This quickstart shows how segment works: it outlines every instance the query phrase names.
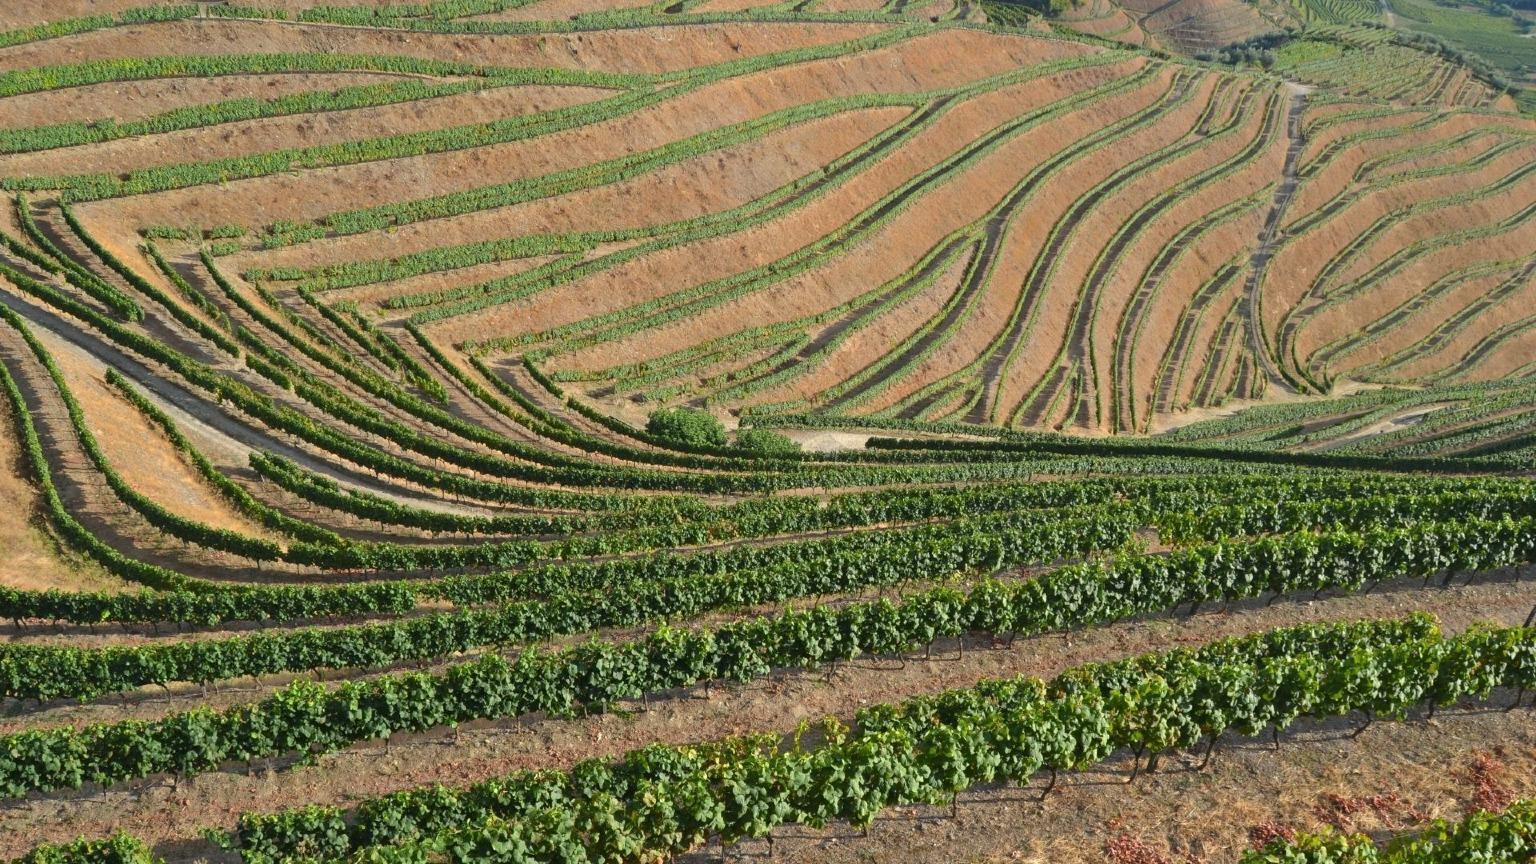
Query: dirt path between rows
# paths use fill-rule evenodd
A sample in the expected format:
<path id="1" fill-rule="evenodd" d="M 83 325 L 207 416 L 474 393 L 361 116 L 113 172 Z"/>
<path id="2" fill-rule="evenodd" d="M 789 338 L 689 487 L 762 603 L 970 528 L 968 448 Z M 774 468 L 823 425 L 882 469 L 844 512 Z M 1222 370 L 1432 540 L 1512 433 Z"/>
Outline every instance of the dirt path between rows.
<path id="1" fill-rule="evenodd" d="M 1247 333 L 1250 350 L 1270 385 L 1283 393 L 1293 393 L 1294 389 L 1281 374 L 1270 352 L 1263 327 L 1260 296 L 1267 266 L 1275 252 L 1285 214 L 1298 185 L 1297 166 L 1306 142 L 1302 127 L 1302 116 L 1306 107 L 1306 97 L 1311 88 L 1288 82 L 1290 101 L 1285 127 L 1289 142 L 1284 161 L 1281 178 L 1249 264 L 1248 272 L 1239 301 L 1241 314 Z"/>
<path id="2" fill-rule="evenodd" d="M 245 466 L 250 452 L 260 450 L 280 455 L 307 469 L 387 499 L 419 507 L 460 512 L 483 513 L 488 511 L 426 497 L 407 497 L 397 488 L 380 484 L 366 475 L 329 463 L 271 433 L 248 426 L 202 398 L 201 394 L 172 381 L 88 328 L 28 298 L 0 290 L 0 301 L 28 320 L 28 324 L 80 349 L 103 368 L 110 367 L 122 374 L 175 421 L 180 429 L 215 463 L 226 468 Z"/>

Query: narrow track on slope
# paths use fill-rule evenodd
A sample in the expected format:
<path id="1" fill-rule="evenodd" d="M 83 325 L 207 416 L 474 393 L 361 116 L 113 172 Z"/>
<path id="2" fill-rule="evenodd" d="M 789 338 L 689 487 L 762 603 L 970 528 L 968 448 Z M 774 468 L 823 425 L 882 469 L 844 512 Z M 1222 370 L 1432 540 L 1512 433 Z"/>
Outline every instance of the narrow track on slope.
<path id="1" fill-rule="evenodd" d="M 964 308 L 968 308 L 969 295 L 978 293 L 990 280 L 998 250 L 1017 209 L 1032 198 L 1039 185 L 1053 179 L 1057 170 L 1089 152 L 1111 134 L 1124 135 L 1156 119 L 1158 112 L 1146 109 L 1079 141 L 1054 154 L 1048 161 L 1036 167 L 1015 189 L 1006 202 L 1006 213 L 1001 209 L 987 221 L 983 251 L 978 257 L 978 266 L 973 268 L 961 290 L 967 293 L 967 304 L 955 306 L 940 325 L 902 355 L 901 362 L 891 368 L 902 369 L 909 362 L 908 355 L 916 356 L 928 348 L 928 342 L 947 332 Z M 956 386 L 940 387 L 907 405 L 897 415 L 904 419 L 916 418 L 933 405 L 953 392 Z M 1192 80 L 1180 77 L 1154 104 L 1160 106 L 1166 106 L 1183 98 Z M 1027 282 L 1015 307 L 1014 321 L 1034 306 L 1030 286 Z"/>
<path id="2" fill-rule="evenodd" d="M 1070 160 L 1079 150 L 1075 147 L 1070 147 L 1057 153 L 1035 169 L 1014 188 L 983 222 L 978 251 L 963 280 L 940 321 L 898 355 L 884 362 L 878 372 L 829 403 L 829 408 L 853 401 L 882 384 L 891 376 L 924 354 L 942 334 L 946 334 L 969 307 L 970 301 L 989 280 L 1008 227 L 1019 208 L 1030 199 L 1038 184 L 1064 162 Z M 1017 124 L 1010 124 L 984 139 L 980 139 L 968 150 L 977 150 L 992 138 L 999 139 L 1018 126 L 1046 117 L 1057 112 L 1047 109 L 1029 114 Z"/>
<path id="3" fill-rule="evenodd" d="M 1186 249 L 1213 228 L 1228 219 L 1256 207 L 1257 203 L 1251 198 L 1222 206 L 1187 226 L 1159 253 L 1145 273 L 1123 316 L 1115 344 L 1116 380 L 1127 390 L 1116 403 L 1116 423 L 1119 428 L 1135 430 L 1137 422 L 1132 379 L 1135 365 L 1134 350 L 1153 299 L 1160 295 L 1164 278 Z M 1148 408 L 1153 403 L 1149 395 Z"/>
<path id="4" fill-rule="evenodd" d="M 827 326 L 792 356 L 744 383 L 781 374 L 810 361 L 845 333 L 864 317 L 867 309 L 880 307 L 896 298 L 911 286 L 932 278 L 952 265 L 956 254 L 974 243 L 970 237 L 963 234 L 951 238 L 942 244 L 939 250 L 920 268 L 895 281 L 892 287 L 856 309 L 851 310 Z"/>
<path id="5" fill-rule="evenodd" d="M 1248 267 L 1248 273 L 1238 303 L 1239 314 L 1246 332 L 1249 348 L 1269 383 L 1287 393 L 1295 393 L 1296 389 L 1281 372 L 1270 353 L 1263 329 L 1259 295 L 1268 264 L 1275 252 L 1280 225 L 1298 184 L 1297 165 L 1306 140 L 1300 123 L 1306 106 L 1306 91 L 1296 88 L 1292 93 L 1286 123 L 1286 130 L 1289 142 L 1282 170 L 1281 181 L 1277 188 Z"/>
<path id="6" fill-rule="evenodd" d="M 1182 317 L 1167 351 L 1156 384 L 1156 413 L 1166 413 L 1173 410 L 1175 397 L 1195 334 L 1196 327 L 1211 303 L 1224 293 L 1240 271 L 1240 264 L 1228 262 L 1201 288 Z"/>
<path id="7" fill-rule="evenodd" d="M 1092 355 L 1091 338 L 1101 295 L 1109 279 L 1133 241 L 1139 239 L 1143 230 L 1178 201 L 1183 195 L 1193 193 L 1254 158 L 1268 146 L 1278 124 L 1278 94 L 1272 93 L 1265 103 L 1263 122 L 1250 142 L 1232 157 L 1158 194 L 1118 231 L 1091 270 L 1077 301 L 1062 363 L 1075 371 L 1080 400 L 1074 421 L 1076 425 L 1089 426 L 1099 413 L 1099 385 Z M 1234 125 L 1251 104 L 1255 94 L 1249 93 L 1233 108 Z M 1180 151 L 1153 165 L 1162 164 L 1185 155 L 1187 151 Z"/>

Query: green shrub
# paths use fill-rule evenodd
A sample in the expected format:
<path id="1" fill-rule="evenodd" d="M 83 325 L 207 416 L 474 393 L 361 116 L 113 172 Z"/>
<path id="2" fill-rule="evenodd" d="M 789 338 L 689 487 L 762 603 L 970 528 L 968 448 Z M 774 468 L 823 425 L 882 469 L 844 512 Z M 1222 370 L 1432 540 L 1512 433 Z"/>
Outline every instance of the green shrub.
<path id="1" fill-rule="evenodd" d="M 777 455 L 792 453 L 798 453 L 801 449 L 799 443 L 780 433 L 762 429 L 744 429 L 737 433 L 736 444 L 738 448 L 756 453 Z"/>
<path id="2" fill-rule="evenodd" d="M 718 419 L 708 413 L 686 408 L 662 408 L 650 414 L 646 430 L 653 435 L 692 447 L 724 447 L 727 442 L 725 428 Z"/>
<path id="3" fill-rule="evenodd" d="M 143 841 L 120 832 L 100 841 L 82 838 L 63 844 L 40 846 L 24 857 L 17 859 L 16 864 L 152 864 L 157 861 Z"/>

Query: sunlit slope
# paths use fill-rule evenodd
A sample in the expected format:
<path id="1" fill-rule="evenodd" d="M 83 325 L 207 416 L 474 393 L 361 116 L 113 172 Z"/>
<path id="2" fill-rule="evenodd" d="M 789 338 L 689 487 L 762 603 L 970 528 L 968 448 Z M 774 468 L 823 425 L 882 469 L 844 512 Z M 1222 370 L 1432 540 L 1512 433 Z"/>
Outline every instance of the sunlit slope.
<path id="1" fill-rule="evenodd" d="M 39 862 L 658 861 L 681 856 L 808 861 L 1103 860 L 1106 854 L 1236 861 L 1249 843 L 1344 813 L 1343 792 L 1454 814 L 1488 786 L 1460 779 L 1492 741 L 1531 740 L 1530 712 L 1502 710 L 1535 689 L 1535 555 L 1536 364 L 1532 364 L 1532 127 L 1480 69 L 1377 27 L 1313 24 L 1283 47 L 1248 44 L 1196 60 L 1179 15 L 1220 41 L 1255 22 L 1223 28 L 1214 1 L 1129 12 L 1104 0 L 1042 16 L 1025 2 L 810 0 L 486 0 L 156 5 L 73 0 L 0 9 L 0 667 L 0 859 Z M 1508 774 L 1536 793 L 1536 753 L 1508 751 Z"/>
<path id="2" fill-rule="evenodd" d="M 631 420 L 660 403 L 711 404 L 725 409 L 1102 430 L 1147 430 L 1184 409 L 1323 390 L 1339 380 L 1484 380 L 1511 372 L 1527 338 L 1522 314 L 1536 237 L 1530 224 L 1536 128 L 1460 66 L 1346 29 L 1284 57 L 1310 88 L 1252 69 L 1209 66 L 1040 26 L 1011 30 L 946 18 L 979 11 L 956 7 L 924 19 L 905 6 L 850 10 L 576 8 L 538 21 L 540 2 L 455 18 L 425 20 L 359 6 L 322 10 L 272 3 L 288 20 L 186 18 L 103 27 L 0 49 L 1 176 L 47 222 L 62 199 L 103 246 L 178 296 L 141 247 L 146 242 L 194 284 L 210 280 L 198 246 L 207 247 L 234 291 L 269 298 L 313 327 L 341 311 L 400 339 L 417 334 L 452 361 L 541 373 Z M 1081 23 L 1098 14 L 1086 6 L 1062 17 Z"/>

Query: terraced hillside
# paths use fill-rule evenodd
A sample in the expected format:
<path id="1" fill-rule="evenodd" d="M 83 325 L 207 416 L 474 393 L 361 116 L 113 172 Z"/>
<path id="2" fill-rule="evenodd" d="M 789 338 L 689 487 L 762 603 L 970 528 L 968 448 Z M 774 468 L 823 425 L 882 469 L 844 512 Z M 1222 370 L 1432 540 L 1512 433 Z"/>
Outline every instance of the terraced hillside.
<path id="1" fill-rule="evenodd" d="M 1247 38 L 1280 8 L 1082 5 L 1045 20 L 1024 4 L 561 0 L 160 5 L 81 0 L 0 7 L 0 613 L 0 858 L 43 862 L 646 862 L 663 860 L 1224 862 L 1317 830 L 1426 831 L 1468 836 L 1523 835 L 1536 779 L 1536 653 L 1534 318 L 1536 125 L 1474 69 L 1365 26 L 1307 30 L 1271 72 L 1174 54 Z"/>
<path id="2" fill-rule="evenodd" d="M 309 318 L 359 315 L 393 341 L 428 342 L 460 366 L 472 358 L 498 375 L 521 375 L 525 363 L 631 421 L 657 401 L 744 410 L 1140 431 L 1168 412 L 1285 390 L 1315 390 L 1358 371 L 1348 353 L 1316 351 L 1363 323 L 1364 310 L 1398 309 L 1391 334 L 1410 335 L 1446 310 L 1424 291 L 1470 290 L 1452 271 L 1464 237 L 1477 237 L 1478 257 L 1511 262 L 1513 292 L 1532 239 L 1518 202 L 1530 199 L 1531 122 L 1464 70 L 1408 47 L 1347 41 L 1295 43 L 1291 66 L 1318 91 L 1159 59 L 1134 51 L 961 24 L 889 22 L 889 13 L 729 21 L 707 12 L 646 26 L 605 27 L 603 17 L 540 29 L 517 10 L 430 20 L 321 9 L 292 22 L 200 18 L 102 29 L 15 46 L 4 61 L 14 121 L 0 165 L 28 218 L 57 230 L 67 201 L 83 231 L 161 290 L 180 295 L 140 248 L 147 237 L 167 266 L 204 294 L 221 278 L 232 291 Z M 1513 325 L 1502 303 L 1465 311 L 1472 336 Z M 144 105 L 107 126 L 90 116 L 92 96 Z M 219 93 L 180 93 L 188 74 L 226 79 Z M 40 125 L 32 114 L 65 84 L 64 113 Z M 402 28 L 417 30 L 406 54 L 390 53 Z M 1474 379 L 1500 362 L 1487 356 L 1460 372 Z M 1372 344 L 1418 356 L 1385 334 Z M 276 91 L 300 77 L 321 90 Z M 76 52 L 90 61 L 35 66 Z"/>

